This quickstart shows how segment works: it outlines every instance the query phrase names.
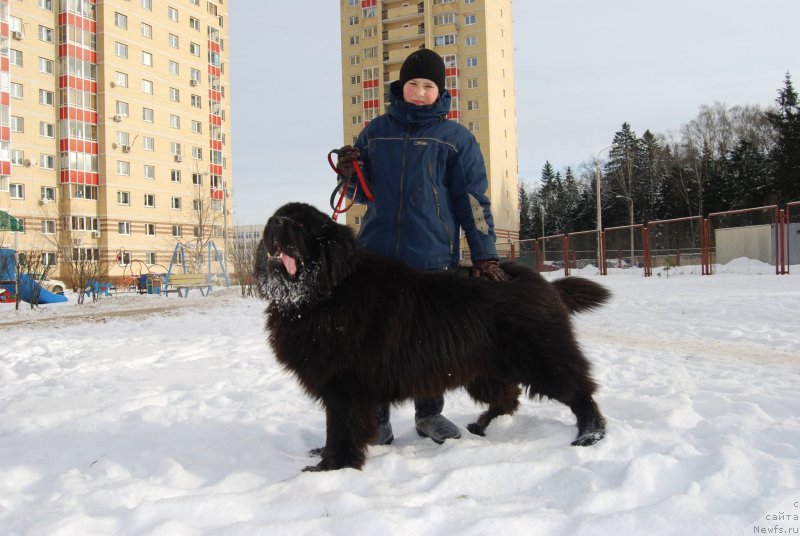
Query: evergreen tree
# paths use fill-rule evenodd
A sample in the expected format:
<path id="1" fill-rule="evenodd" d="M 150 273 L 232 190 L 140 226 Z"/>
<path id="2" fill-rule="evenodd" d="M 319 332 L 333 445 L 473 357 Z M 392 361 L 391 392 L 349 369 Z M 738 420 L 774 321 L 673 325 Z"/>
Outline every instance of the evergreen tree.
<path id="1" fill-rule="evenodd" d="M 520 240 L 535 238 L 535 230 L 533 216 L 533 200 L 530 193 L 527 191 L 524 183 L 520 181 L 519 194 L 520 226 Z"/>
<path id="2" fill-rule="evenodd" d="M 726 197 L 723 201 L 728 210 L 732 210 L 762 206 L 768 203 L 769 192 L 764 181 L 764 171 L 769 167 L 766 156 L 751 143 L 745 140 L 741 140 L 731 153 L 727 163 L 724 181 Z"/>
<path id="3" fill-rule="evenodd" d="M 776 137 L 774 147 L 770 155 L 773 168 L 770 184 L 774 193 L 772 202 L 780 204 L 800 200 L 800 109 L 798 105 L 798 95 L 793 86 L 790 74 L 786 73 L 783 89 L 779 90 L 779 96 L 776 100 L 779 109 L 767 114 L 768 119 L 776 131 Z"/>

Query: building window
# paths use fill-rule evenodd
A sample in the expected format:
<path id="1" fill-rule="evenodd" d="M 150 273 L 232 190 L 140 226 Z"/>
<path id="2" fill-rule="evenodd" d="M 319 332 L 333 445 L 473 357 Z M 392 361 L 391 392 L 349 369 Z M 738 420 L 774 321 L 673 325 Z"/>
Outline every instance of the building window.
<path id="1" fill-rule="evenodd" d="M 468 123 L 468 129 L 472 132 L 476 132 L 480 130 L 480 125 L 478 121 L 473 121 Z"/>
<path id="2" fill-rule="evenodd" d="M 193 185 L 202 185 L 203 183 L 203 175 L 200 173 L 193 173 L 192 176 L 192 181 Z"/>
<path id="3" fill-rule="evenodd" d="M 152 9 L 152 0 L 141 0 L 141 7 L 146 10 L 151 11 Z"/>
<path id="4" fill-rule="evenodd" d="M 155 178 L 155 166 L 147 164 L 145 164 L 143 170 L 145 180 L 146 179 L 154 180 Z"/>
<path id="5" fill-rule="evenodd" d="M 147 108 L 143 108 L 143 112 L 142 115 L 143 121 L 150 123 L 154 123 L 154 113 L 153 109 Z"/>
<path id="6" fill-rule="evenodd" d="M 152 265 L 157 263 L 157 259 L 156 254 L 155 252 L 146 252 L 146 256 L 145 263 L 149 265 Z"/>
<path id="7" fill-rule="evenodd" d="M 56 195 L 56 190 L 54 187 L 50 187 L 43 186 L 41 189 L 41 200 L 49 202 L 54 202 Z"/>
<path id="8" fill-rule="evenodd" d="M 353 105 L 357 105 L 361 103 L 361 96 L 359 95 L 353 95 L 355 96 L 351 96 L 351 104 Z"/>
<path id="9" fill-rule="evenodd" d="M 197 134 L 202 134 L 202 124 L 200 121 L 192 120 L 191 125 L 192 123 L 192 133 Z"/>
<path id="10" fill-rule="evenodd" d="M 359 17 L 357 16 L 350 16 L 348 22 L 349 26 L 353 26 L 358 25 L 359 21 Z"/>
<path id="11" fill-rule="evenodd" d="M 191 97 L 191 106 L 197 108 L 202 108 L 202 98 L 200 95 L 192 94 Z"/>
<path id="12" fill-rule="evenodd" d="M 153 194 L 144 194 L 144 206 L 148 208 L 155 208 L 155 195 Z"/>
<path id="13" fill-rule="evenodd" d="M 172 88 L 169 88 L 169 97 L 170 101 L 176 102 L 180 102 L 180 92 L 178 89 L 174 88 L 170 87 Z"/>
<path id="14" fill-rule="evenodd" d="M 358 125 L 362 123 L 362 117 L 359 113 L 355 115 L 351 116 L 351 124 L 356 125 Z"/>
<path id="15" fill-rule="evenodd" d="M 434 46 L 441 46 L 454 45 L 456 42 L 456 34 L 446 34 L 444 35 L 434 36 Z"/>
<path id="16" fill-rule="evenodd" d="M 179 63 L 171 60 L 169 62 L 169 66 L 168 70 L 170 74 L 175 75 L 179 75 Z"/>
<path id="17" fill-rule="evenodd" d="M 155 138 L 147 136 L 143 136 L 143 149 L 147 151 L 154 151 L 155 149 Z"/>
<path id="18" fill-rule="evenodd" d="M 455 24 L 455 12 L 446 12 L 448 13 L 443 13 L 433 16 L 433 25 L 438 25 Z"/>
<path id="19" fill-rule="evenodd" d="M 358 65 L 360 62 L 360 56 L 358 55 L 351 55 L 350 58 L 350 64 L 353 65 Z"/>
<path id="20" fill-rule="evenodd" d="M 171 48 L 175 48 L 178 49 L 179 47 L 179 40 L 178 36 L 173 34 L 169 34 L 168 37 L 168 44 Z"/>
<path id="21" fill-rule="evenodd" d="M 11 82 L 9 87 L 11 99 L 12 98 L 22 99 L 24 95 L 24 88 L 22 84 Z"/>
<path id="22" fill-rule="evenodd" d="M 179 18 L 177 9 L 176 9 L 172 7 L 168 7 L 168 19 L 174 22 L 178 22 Z"/>
<path id="23" fill-rule="evenodd" d="M 193 68 L 191 68 L 190 73 L 190 79 L 198 84 L 200 83 L 201 77 L 201 71 L 197 69 Z"/>
<path id="24" fill-rule="evenodd" d="M 351 46 L 358 45 L 359 43 L 359 36 L 357 35 L 353 35 L 349 37 L 349 43 Z"/>
<path id="25" fill-rule="evenodd" d="M 128 117 L 129 113 L 129 106 L 127 102 L 120 101 L 116 101 L 116 106 L 115 104 L 116 111 L 116 115 L 123 117 Z"/>
<path id="26" fill-rule="evenodd" d="M 115 25 L 120 28 L 127 29 L 128 27 L 128 23 L 127 16 L 123 14 L 116 12 L 115 15 Z"/>
<path id="27" fill-rule="evenodd" d="M 180 116 L 170 114 L 170 127 L 176 129 L 180 129 Z"/>
<path id="28" fill-rule="evenodd" d="M 202 148 L 198 147 L 192 147 L 192 158 L 196 160 L 202 160 Z"/>
<path id="29" fill-rule="evenodd" d="M 142 84 L 142 90 L 144 93 L 152 95 L 153 93 L 153 82 L 148 80 L 143 79 L 141 82 Z"/>
<path id="30" fill-rule="evenodd" d="M 46 106 L 52 106 L 55 101 L 55 95 L 52 91 L 48 91 L 45 89 L 39 89 L 39 104 L 43 104 Z"/>
<path id="31" fill-rule="evenodd" d="M 172 225 L 172 236 L 177 238 L 182 237 L 182 226 L 180 225 Z"/>
<path id="32" fill-rule="evenodd" d="M 476 24 L 476 15 L 472 14 L 465 16 L 465 25 L 471 25 Z"/>
<path id="33" fill-rule="evenodd" d="M 10 128 L 11 132 L 24 133 L 24 117 L 10 116 Z"/>
<path id="34" fill-rule="evenodd" d="M 39 7 L 48 11 L 53 11 L 53 4 L 52 0 L 38 0 L 38 7 Z"/>
<path id="35" fill-rule="evenodd" d="M 11 164 L 14 165 L 20 166 L 24 165 L 24 151 L 20 150 L 11 150 Z M 0 187 L 1 192 L 4 188 Z"/>
<path id="36" fill-rule="evenodd" d="M 126 161 L 117 161 L 117 171 L 116 171 L 118 175 L 126 176 L 130 176 L 130 163 Z"/>
<path id="37" fill-rule="evenodd" d="M 39 132 L 40 136 L 48 138 L 55 138 L 55 128 L 54 124 L 45 122 L 39 122 Z"/>
<path id="38" fill-rule="evenodd" d="M 174 210 L 181 210 L 181 198 L 179 197 L 171 197 L 171 208 Z"/>
<path id="39" fill-rule="evenodd" d="M 200 23 L 199 19 L 192 17 L 190 17 L 189 22 L 190 28 L 195 29 L 193 30 L 199 31 L 200 29 Z"/>
<path id="40" fill-rule="evenodd" d="M 180 143 L 176 142 L 170 142 L 170 154 L 174 156 L 178 156 L 182 154 L 181 145 Z"/>
<path id="41" fill-rule="evenodd" d="M 479 87 L 478 80 L 479 79 L 474 78 L 472 79 L 468 79 L 467 82 L 467 88 L 470 89 L 475 89 Z"/>
<path id="42" fill-rule="evenodd" d="M 478 58 L 476 57 L 468 57 L 466 60 L 466 66 L 469 68 L 477 67 L 478 65 Z"/>
<path id="43" fill-rule="evenodd" d="M 56 220 L 44 219 L 46 220 L 42 220 L 42 234 L 50 235 L 55 234 L 56 230 Z"/>
<path id="44" fill-rule="evenodd" d="M 155 224 L 151 223 L 146 223 L 145 226 L 145 235 L 148 236 L 155 236 L 156 234 L 156 228 Z"/>
<path id="45" fill-rule="evenodd" d="M 10 64 L 15 66 L 22 67 L 23 65 L 23 53 L 18 50 L 10 49 L 9 54 Z"/>
<path id="46" fill-rule="evenodd" d="M 122 58 L 128 58 L 128 49 L 127 45 L 124 44 L 119 42 L 115 42 L 115 55 Z"/>
<path id="47" fill-rule="evenodd" d="M 39 71 L 43 73 L 52 75 L 54 72 L 54 61 L 44 58 L 39 58 Z"/>
<path id="48" fill-rule="evenodd" d="M 153 66 L 153 56 L 150 52 L 143 51 L 142 54 L 142 61 L 143 65 L 151 67 Z"/>
<path id="49" fill-rule="evenodd" d="M 478 102 L 477 100 L 470 100 L 468 101 L 467 102 L 467 109 L 471 111 L 473 110 L 477 110 L 479 109 Z"/>
<path id="50" fill-rule="evenodd" d="M 115 72 L 115 82 L 118 86 L 123 87 L 128 87 L 128 75 L 125 73 L 119 72 Z"/>
<path id="51" fill-rule="evenodd" d="M 40 25 L 38 28 L 38 36 L 40 40 L 50 43 L 53 43 L 53 29 L 45 27 Z"/>
<path id="52" fill-rule="evenodd" d="M 468 47 L 477 46 L 477 37 L 475 36 L 467 36 L 465 40 L 465 45 Z"/>
<path id="53" fill-rule="evenodd" d="M 20 199 L 18 200 L 24 199 L 24 184 L 19 184 L 12 183 L 9 185 L 10 197 L 12 199 Z"/>
<path id="54" fill-rule="evenodd" d="M 202 200 L 198 199 L 193 199 L 193 210 L 196 212 L 202 212 L 202 208 L 203 204 Z"/>
<path id="55" fill-rule="evenodd" d="M 176 183 L 180 183 L 181 181 L 181 171 L 179 170 L 172 169 L 170 174 L 171 182 Z"/>
<path id="56" fill-rule="evenodd" d="M 41 154 L 40 157 L 40 166 L 42 169 L 53 170 L 55 169 L 55 155 Z"/>
<path id="57" fill-rule="evenodd" d="M 141 27 L 141 35 L 146 38 L 152 39 L 152 26 L 148 24 L 142 22 Z"/>
<path id="58" fill-rule="evenodd" d="M 189 46 L 189 52 L 193 55 L 199 57 L 200 55 L 200 45 L 196 43 L 190 43 Z"/>
<path id="59" fill-rule="evenodd" d="M 359 75 L 351 75 L 351 84 L 353 85 L 357 85 L 361 83 L 361 76 Z"/>
<path id="60" fill-rule="evenodd" d="M 130 235 L 131 233 L 131 223 L 129 222 L 118 222 L 118 234 L 123 235 Z"/>
<path id="61" fill-rule="evenodd" d="M 370 26 L 363 28 L 363 31 L 362 31 L 364 38 L 371 38 L 376 36 L 377 34 L 377 27 L 375 26 Z"/>
<path id="62" fill-rule="evenodd" d="M 129 206 L 130 204 L 130 192 L 124 191 L 118 191 L 117 194 L 117 204 L 120 205 Z"/>

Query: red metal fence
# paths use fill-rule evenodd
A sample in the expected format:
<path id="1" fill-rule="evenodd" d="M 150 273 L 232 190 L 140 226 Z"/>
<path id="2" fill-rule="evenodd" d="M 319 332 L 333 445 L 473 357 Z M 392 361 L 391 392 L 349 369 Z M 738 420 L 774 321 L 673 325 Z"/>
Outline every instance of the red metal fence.
<path id="1" fill-rule="evenodd" d="M 800 265 L 800 201 L 787 204 L 783 210 L 776 205 L 708 214 L 708 218 L 692 217 L 653 221 L 641 224 L 578 232 L 520 241 L 509 240 L 506 257 L 530 265 L 541 271 L 563 270 L 568 276 L 571 269 L 581 269 L 592 265 L 604 276 L 611 269 L 641 268 L 644 276 L 651 276 L 654 269 L 665 270 L 678 267 L 704 275 L 709 275 L 730 263 L 738 262 L 742 258 L 763 263 L 779 274 L 788 274 L 791 265 Z"/>

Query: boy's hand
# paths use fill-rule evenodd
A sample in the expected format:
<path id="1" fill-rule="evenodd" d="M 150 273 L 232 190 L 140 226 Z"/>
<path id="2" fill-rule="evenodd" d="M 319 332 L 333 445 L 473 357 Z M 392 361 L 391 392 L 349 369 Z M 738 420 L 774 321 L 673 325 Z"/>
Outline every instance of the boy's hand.
<path id="1" fill-rule="evenodd" d="M 510 281 L 511 277 L 502 269 L 498 261 L 491 259 L 485 259 L 483 260 L 475 261 L 472 266 L 470 275 L 473 277 L 479 277 L 483 276 L 493 281 Z"/>
<path id="2" fill-rule="evenodd" d="M 359 160 L 360 156 L 360 151 L 357 147 L 353 147 L 349 145 L 345 145 L 339 149 L 338 154 L 337 166 L 341 175 L 345 178 L 350 178 L 354 172 L 353 161 L 355 160 Z"/>

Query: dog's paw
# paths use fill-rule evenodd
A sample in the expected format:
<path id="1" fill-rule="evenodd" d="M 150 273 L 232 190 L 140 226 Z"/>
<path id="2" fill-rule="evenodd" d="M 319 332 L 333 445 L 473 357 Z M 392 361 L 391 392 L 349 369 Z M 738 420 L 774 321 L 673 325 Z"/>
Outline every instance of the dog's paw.
<path id="1" fill-rule="evenodd" d="M 477 423 L 472 423 L 467 426 L 467 430 L 473 434 L 478 436 L 485 437 L 485 427 Z"/>
<path id="2" fill-rule="evenodd" d="M 589 446 L 593 445 L 605 437 L 605 429 L 599 429 L 597 430 L 589 431 L 585 432 L 577 437 L 571 444 L 574 446 Z"/>

